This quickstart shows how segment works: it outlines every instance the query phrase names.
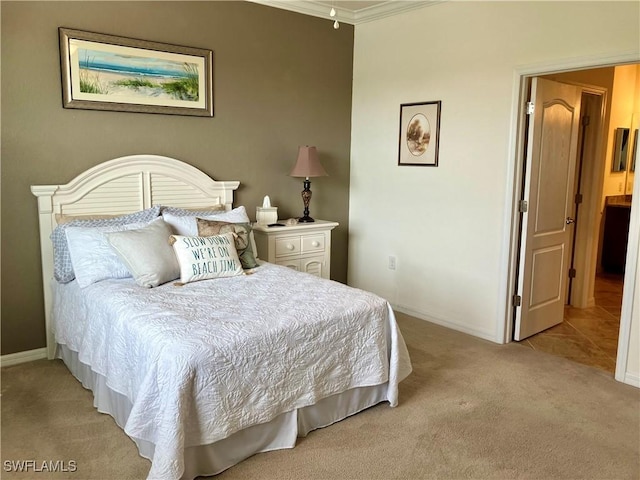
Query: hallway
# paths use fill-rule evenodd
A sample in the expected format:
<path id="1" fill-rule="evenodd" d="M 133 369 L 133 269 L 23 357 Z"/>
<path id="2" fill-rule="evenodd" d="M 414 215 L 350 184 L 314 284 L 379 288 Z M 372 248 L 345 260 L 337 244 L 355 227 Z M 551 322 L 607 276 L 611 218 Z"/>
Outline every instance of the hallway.
<path id="1" fill-rule="evenodd" d="M 518 343 L 534 349 L 556 355 L 606 371 L 614 375 L 615 369 L 623 286 L 623 275 L 605 274 L 596 276 L 594 296 L 596 305 L 589 308 L 581 309 L 565 306 L 564 322 L 526 339 Z"/>

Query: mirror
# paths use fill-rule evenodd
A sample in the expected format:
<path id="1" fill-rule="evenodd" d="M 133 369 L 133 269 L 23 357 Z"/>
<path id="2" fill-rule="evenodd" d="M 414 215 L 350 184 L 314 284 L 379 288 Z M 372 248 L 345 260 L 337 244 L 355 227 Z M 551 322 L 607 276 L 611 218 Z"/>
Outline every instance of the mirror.
<path id="1" fill-rule="evenodd" d="M 630 128 L 616 128 L 615 133 L 612 168 L 612 172 L 621 172 L 626 170 L 626 165 L 628 156 L 629 144 L 629 136 Z"/>
<path id="2" fill-rule="evenodd" d="M 630 172 L 635 172 L 636 159 L 638 152 L 637 153 L 638 147 L 638 141 L 639 129 L 636 128 L 634 131 L 633 136 L 632 150 L 631 153 L 632 159 L 630 163 Z"/>
<path id="3" fill-rule="evenodd" d="M 640 140 L 639 132 L 640 124 L 640 112 L 634 112 L 632 115 L 629 143 L 628 161 L 628 165 L 625 182 L 625 195 L 632 195 L 633 191 L 635 172 L 637 158 L 639 154 L 638 151 Z"/>
<path id="4" fill-rule="evenodd" d="M 636 159 L 637 155 L 638 135 L 638 128 L 632 129 L 631 145 L 629 155 L 629 164 L 626 175 L 625 188 L 625 195 L 633 195 L 633 190 L 635 171 Z"/>

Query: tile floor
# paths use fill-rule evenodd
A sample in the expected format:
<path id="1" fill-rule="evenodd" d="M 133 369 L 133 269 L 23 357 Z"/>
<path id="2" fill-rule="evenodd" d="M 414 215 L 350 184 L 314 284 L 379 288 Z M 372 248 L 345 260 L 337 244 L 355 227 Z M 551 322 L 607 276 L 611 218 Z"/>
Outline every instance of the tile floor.
<path id="1" fill-rule="evenodd" d="M 614 374 L 617 352 L 617 346 L 622 298 L 623 275 L 603 274 L 596 277 L 594 294 L 596 306 L 590 308 L 580 309 L 569 306 L 565 307 L 564 322 L 526 339 L 518 343 L 534 349 L 567 358 L 571 360 L 598 368 Z"/>

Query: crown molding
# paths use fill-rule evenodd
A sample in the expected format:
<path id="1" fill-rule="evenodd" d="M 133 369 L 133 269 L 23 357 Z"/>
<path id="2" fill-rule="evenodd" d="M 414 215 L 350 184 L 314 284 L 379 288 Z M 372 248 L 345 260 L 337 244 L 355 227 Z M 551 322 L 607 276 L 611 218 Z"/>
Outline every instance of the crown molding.
<path id="1" fill-rule="evenodd" d="M 246 0 L 251 2 L 304 14 L 332 20 L 336 19 L 340 22 L 355 25 L 375 20 L 411 10 L 425 7 L 440 3 L 447 0 L 397 0 L 384 2 L 377 5 L 372 6 L 353 11 L 339 7 L 339 1 L 332 5 L 336 12 L 336 17 L 329 17 L 328 5 L 306 0 Z"/>

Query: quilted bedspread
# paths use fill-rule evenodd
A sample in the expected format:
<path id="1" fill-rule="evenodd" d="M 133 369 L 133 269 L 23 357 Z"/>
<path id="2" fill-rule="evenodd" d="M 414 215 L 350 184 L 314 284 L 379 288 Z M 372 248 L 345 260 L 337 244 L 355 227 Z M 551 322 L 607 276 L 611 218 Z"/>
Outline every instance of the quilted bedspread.
<path id="1" fill-rule="evenodd" d="M 282 413 L 313 404 L 320 399 L 357 387 L 389 383 L 388 400 L 393 407 L 397 404 L 397 384 L 412 371 L 408 353 L 388 302 L 374 294 L 270 264 L 264 264 L 248 275 L 197 282 L 180 287 L 171 283 L 152 289 L 141 288 L 131 279 L 106 280 L 81 289 L 74 282 L 56 287 L 53 318 L 56 341 L 77 352 L 81 361 L 106 378 L 111 389 L 127 397 L 134 406 L 124 428 L 127 435 L 156 444 L 149 478 L 178 479 L 183 471 L 183 449 L 189 446 L 210 444 L 252 425 L 268 422 Z"/>

